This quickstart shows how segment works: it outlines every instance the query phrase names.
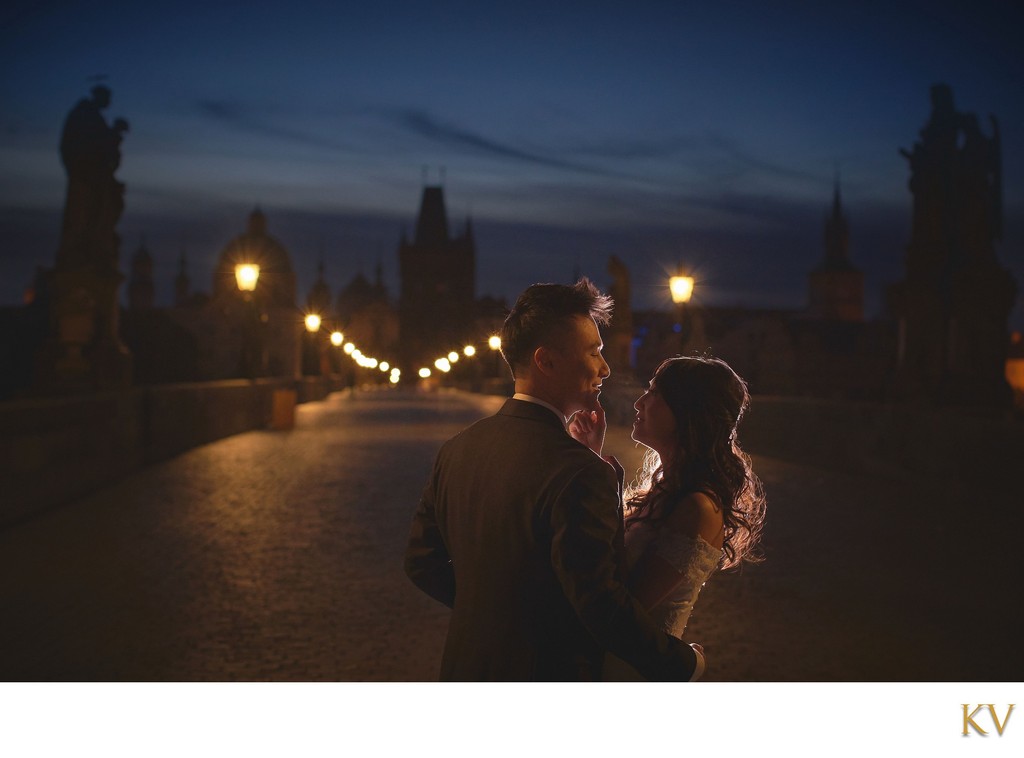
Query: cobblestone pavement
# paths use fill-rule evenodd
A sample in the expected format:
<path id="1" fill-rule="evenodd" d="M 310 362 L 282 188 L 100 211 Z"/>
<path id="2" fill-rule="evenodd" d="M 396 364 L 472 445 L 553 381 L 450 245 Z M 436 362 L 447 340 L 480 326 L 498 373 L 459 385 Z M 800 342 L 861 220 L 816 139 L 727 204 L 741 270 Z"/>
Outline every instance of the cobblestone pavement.
<path id="1" fill-rule="evenodd" d="M 412 512 L 439 444 L 469 423 L 496 410 L 503 399 L 444 392 L 427 395 L 379 391 L 335 394 L 323 402 L 299 406 L 295 430 L 250 432 L 207 445 L 142 471 L 89 497 L 0 533 L 0 679 L 11 681 L 415 681 L 436 679 L 448 611 L 416 590 L 402 573 L 401 557 Z M 711 681 L 943 681 L 1023 679 L 1017 542 L 1021 533 L 1020 501 L 972 487 L 936 488 L 916 483 L 867 479 L 755 456 L 770 499 L 765 563 L 713 577 L 703 591 L 686 636 L 709 650 Z M 625 429 L 611 429 L 606 449 L 633 466 L 639 456 Z"/>

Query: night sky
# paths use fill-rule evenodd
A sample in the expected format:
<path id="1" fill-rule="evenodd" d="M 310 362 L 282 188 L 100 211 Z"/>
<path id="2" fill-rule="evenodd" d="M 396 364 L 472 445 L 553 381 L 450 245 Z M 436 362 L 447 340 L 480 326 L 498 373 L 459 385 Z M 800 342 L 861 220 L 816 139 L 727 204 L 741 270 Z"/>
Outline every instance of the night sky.
<path id="1" fill-rule="evenodd" d="M 908 165 L 897 149 L 910 149 L 930 114 L 929 85 L 951 84 L 959 110 L 977 113 L 987 135 L 991 112 L 1001 123 L 1006 224 L 996 253 L 1024 290 L 1024 61 L 1019 40 L 1024 15 L 1010 3 L 862 2 L 853 3 L 669 2 L 363 3 L 8 3 L 0 19 L 0 304 L 18 304 L 38 265 L 53 265 L 66 183 L 57 148 L 65 115 L 102 75 L 114 98 L 106 116 L 130 120 L 119 177 L 128 187 L 121 227 L 123 271 L 143 236 L 156 261 L 157 304 L 169 304 L 178 257 L 185 250 L 194 287 L 209 291 L 212 265 L 256 204 L 268 214 L 269 231 L 291 251 L 303 300 L 322 256 L 334 292 L 360 270 L 371 276 L 379 262 L 392 295 L 398 291 L 396 244 L 403 229 L 412 231 L 424 179 L 444 183 L 453 232 L 471 215 L 478 244 L 477 293 L 513 297 L 533 281 L 568 281 L 577 270 L 606 285 L 608 255 L 619 255 L 632 269 L 635 308 L 666 304 L 665 276 L 679 262 L 697 271 L 697 302 L 801 308 L 806 303 L 806 275 L 822 257 L 822 232 L 838 170 L 851 231 L 851 260 L 865 271 L 868 316 L 878 315 L 883 287 L 902 278 L 911 207 Z M 1024 329 L 1024 295 L 1020 295 L 1011 322 Z"/>

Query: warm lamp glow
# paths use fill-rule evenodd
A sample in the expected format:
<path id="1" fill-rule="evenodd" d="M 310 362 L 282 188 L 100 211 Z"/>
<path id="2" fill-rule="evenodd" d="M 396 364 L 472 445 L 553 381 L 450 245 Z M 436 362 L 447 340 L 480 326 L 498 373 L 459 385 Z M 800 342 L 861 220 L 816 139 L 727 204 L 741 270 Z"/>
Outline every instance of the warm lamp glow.
<path id="1" fill-rule="evenodd" d="M 382 372 L 386 372 L 389 370 L 390 366 L 388 362 L 384 361 L 379 364 L 380 369 Z"/>
<path id="2" fill-rule="evenodd" d="M 470 357 L 474 356 L 476 352 L 476 348 L 472 345 L 468 345 L 464 348 L 463 352 L 466 357 Z"/>
<path id="3" fill-rule="evenodd" d="M 421 368 L 418 373 L 421 378 L 426 378 L 430 377 L 431 373 L 430 368 Z"/>
<path id="4" fill-rule="evenodd" d="M 397 384 L 400 380 L 399 376 L 394 374 L 392 374 L 389 379 L 390 383 L 395 384 Z"/>
<path id="5" fill-rule="evenodd" d="M 236 282 L 239 290 L 246 292 L 251 292 L 255 289 L 259 275 L 260 267 L 255 264 L 238 264 L 235 268 Z"/>
<path id="6" fill-rule="evenodd" d="M 673 302 L 679 304 L 689 302 L 692 295 L 694 284 L 694 278 L 687 276 L 674 276 L 670 278 L 670 289 Z"/>
<path id="7" fill-rule="evenodd" d="M 306 329 L 310 332 L 317 332 L 321 325 L 321 320 L 320 316 L 314 313 L 306 315 L 305 322 Z"/>
<path id="8" fill-rule="evenodd" d="M 344 341 L 344 336 L 342 332 L 338 331 L 333 331 L 330 336 L 331 343 L 335 346 L 341 346 Z"/>
<path id="9" fill-rule="evenodd" d="M 446 373 L 451 370 L 451 365 L 447 358 L 438 358 L 434 363 L 435 367 L 439 370 Z"/>
<path id="10" fill-rule="evenodd" d="M 500 337 L 496 335 L 491 335 L 488 340 L 488 345 L 491 350 L 499 350 L 501 346 L 501 341 Z"/>
<path id="11" fill-rule="evenodd" d="M 349 342 L 344 344 L 343 350 L 345 353 L 351 355 L 355 349 L 353 342 Z"/>
<path id="12" fill-rule="evenodd" d="M 448 354 L 447 358 L 450 363 L 454 363 L 459 360 L 459 356 L 457 352 L 453 351 Z"/>

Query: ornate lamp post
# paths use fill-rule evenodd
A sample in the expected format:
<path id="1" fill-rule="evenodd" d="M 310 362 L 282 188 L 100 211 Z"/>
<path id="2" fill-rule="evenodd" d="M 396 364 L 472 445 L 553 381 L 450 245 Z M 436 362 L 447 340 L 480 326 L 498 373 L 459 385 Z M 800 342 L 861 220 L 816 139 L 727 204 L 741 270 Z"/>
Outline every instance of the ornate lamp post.
<path id="1" fill-rule="evenodd" d="M 694 285 L 694 277 L 680 275 L 670 277 L 669 285 L 672 298 L 676 306 L 677 323 L 679 324 L 680 342 L 680 351 L 685 352 L 692 326 L 687 312 L 688 304 L 692 296 Z"/>
<path id="2" fill-rule="evenodd" d="M 245 305 L 245 319 L 241 359 L 241 372 L 244 377 L 252 379 L 260 373 L 262 361 L 262 348 L 259 331 L 261 324 L 261 320 L 254 298 L 254 293 L 259 279 L 260 269 L 258 265 L 250 263 L 242 263 L 235 266 L 235 274 L 237 287 L 242 294 Z"/>
<path id="3" fill-rule="evenodd" d="M 315 313 L 307 313 L 304 318 L 304 323 L 306 331 L 305 340 L 305 348 L 303 358 L 303 374 L 317 376 L 322 373 L 321 347 L 319 333 L 322 321 L 320 316 Z"/>

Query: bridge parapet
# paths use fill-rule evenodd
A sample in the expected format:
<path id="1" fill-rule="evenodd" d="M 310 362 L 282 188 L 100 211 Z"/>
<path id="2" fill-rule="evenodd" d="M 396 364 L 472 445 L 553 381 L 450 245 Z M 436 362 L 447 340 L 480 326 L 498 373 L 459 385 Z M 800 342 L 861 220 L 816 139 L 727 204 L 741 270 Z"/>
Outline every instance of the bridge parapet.
<path id="1" fill-rule="evenodd" d="M 69 397 L 18 400 L 0 403 L 0 526 L 13 523 L 108 485 L 149 463 L 160 461 L 221 438 L 270 425 L 275 390 L 294 389 L 299 403 L 322 399 L 344 385 L 337 379 L 326 377 L 295 379 L 288 378 L 223 381 L 166 385 Z"/>

